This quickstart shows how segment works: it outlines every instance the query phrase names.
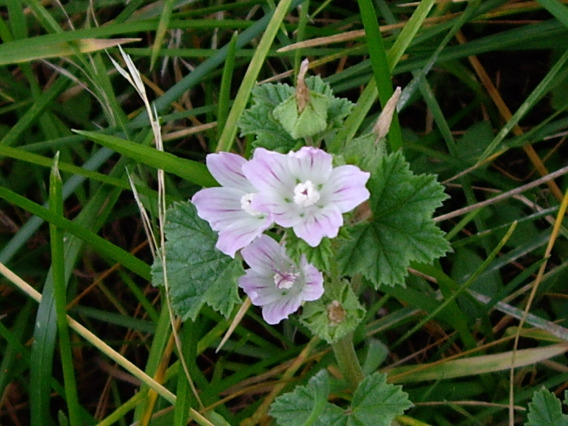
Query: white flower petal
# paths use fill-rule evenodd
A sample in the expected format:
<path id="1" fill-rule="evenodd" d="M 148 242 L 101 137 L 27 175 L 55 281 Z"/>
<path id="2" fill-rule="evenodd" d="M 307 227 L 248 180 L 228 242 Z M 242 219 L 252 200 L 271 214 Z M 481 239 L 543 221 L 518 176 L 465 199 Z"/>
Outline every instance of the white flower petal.
<path id="1" fill-rule="evenodd" d="M 254 192 L 253 188 L 244 175 L 242 171 L 243 165 L 247 163 L 247 160 L 240 156 L 232 153 L 224 152 L 213 154 L 208 154 L 206 158 L 206 163 L 209 170 L 215 179 L 224 187 L 238 188 L 245 192 Z"/>
<path id="2" fill-rule="evenodd" d="M 239 278 L 239 285 L 247 294 L 250 298 L 254 306 L 262 306 L 277 302 L 281 297 L 281 293 L 274 291 L 274 286 L 269 277 L 257 274 L 254 270 L 249 269 L 244 276 Z"/>
<path id="3" fill-rule="evenodd" d="M 261 235 L 242 251 L 243 258 L 252 267 L 247 270 L 245 275 L 239 278 L 239 285 L 247 294 L 255 306 L 261 306 L 264 319 L 270 324 L 276 324 L 298 309 L 304 300 L 315 300 L 323 295 L 323 275 L 313 265 L 309 264 L 303 258 L 299 265 L 294 264 L 286 254 L 284 248 L 271 238 L 265 235 Z M 277 286 L 277 281 L 281 282 L 284 277 L 290 286 Z"/>
<path id="4" fill-rule="evenodd" d="M 229 226 L 223 227 L 219 232 L 219 237 L 216 246 L 219 250 L 228 255 L 234 257 L 237 250 L 247 247 L 252 241 L 258 237 L 267 229 L 272 225 L 272 220 L 267 214 L 264 217 L 252 216 L 243 211 L 243 214 L 234 222 Z"/>
<path id="5" fill-rule="evenodd" d="M 329 181 L 325 186 L 325 195 L 330 203 L 335 205 L 339 208 L 341 212 L 346 212 L 351 210 L 369 198 L 370 194 L 365 186 L 370 176 L 369 172 L 364 172 L 355 166 L 350 165 L 346 165 L 335 168 L 332 172 Z"/>
<path id="6" fill-rule="evenodd" d="M 288 167 L 290 172 L 294 177 L 302 182 L 309 180 L 314 183 L 319 184 L 325 183 L 328 179 L 332 170 L 332 156 L 324 151 L 313 147 L 302 147 L 298 152 L 290 152 L 288 155 Z"/>
<path id="7" fill-rule="evenodd" d="M 246 247 L 242 250 L 241 254 L 246 263 L 259 274 L 274 275 L 275 267 L 280 261 L 283 256 L 283 251 L 281 246 L 276 241 L 269 237 L 263 235 L 253 244 Z"/>
<path id="8" fill-rule="evenodd" d="M 297 311 L 301 304 L 301 300 L 296 298 L 294 299 L 286 299 L 280 300 L 274 303 L 264 306 L 262 312 L 263 317 L 267 323 L 273 325 L 277 324 L 284 319 L 287 319 L 289 315 Z"/>
<path id="9" fill-rule="evenodd" d="M 333 238 L 337 236 L 339 228 L 343 225 L 343 218 L 340 211 L 333 205 L 306 218 L 302 221 L 297 223 L 293 228 L 295 234 L 300 238 L 307 242 L 310 246 L 314 247 L 318 246 L 324 236 L 325 237 Z"/>
<path id="10" fill-rule="evenodd" d="M 250 216 L 241 207 L 240 200 L 243 194 L 242 191 L 231 188 L 218 187 L 206 188 L 199 191 L 193 196 L 192 201 L 196 207 L 199 217 L 209 222 L 212 228 L 217 231 L 243 217 Z"/>
<path id="11" fill-rule="evenodd" d="M 252 185 L 260 192 L 275 192 L 283 195 L 295 186 L 295 179 L 291 176 L 287 167 L 287 156 L 279 153 L 266 150 L 262 148 L 257 148 L 252 159 L 243 166 L 243 173 Z"/>

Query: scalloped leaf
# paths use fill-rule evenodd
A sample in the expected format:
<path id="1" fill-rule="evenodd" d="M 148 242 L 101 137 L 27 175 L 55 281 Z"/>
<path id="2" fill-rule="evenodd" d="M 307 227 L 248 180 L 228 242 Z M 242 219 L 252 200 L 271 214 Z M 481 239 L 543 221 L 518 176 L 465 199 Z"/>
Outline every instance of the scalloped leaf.
<path id="1" fill-rule="evenodd" d="M 277 398 L 271 406 L 269 414 L 274 417 L 279 425 L 303 425 L 307 424 L 320 426 L 339 425 L 344 425 L 348 422 L 341 408 L 327 401 L 329 390 L 329 376 L 326 370 L 321 370 L 309 380 L 307 385 L 303 386 L 297 386 L 294 391 L 283 395 Z"/>
<path id="2" fill-rule="evenodd" d="M 562 409 L 562 405 L 559 399 L 552 393 L 543 387 L 542 389 L 534 392 L 532 401 L 528 405 L 529 409 L 527 426 L 547 426 L 551 425 L 562 426 L 568 426 L 568 415 L 563 414 Z M 565 403 L 566 401 L 566 393 L 565 395 Z"/>
<path id="3" fill-rule="evenodd" d="M 262 105 L 256 105 L 246 110 L 242 115 L 238 123 L 241 131 L 239 135 L 243 136 L 251 134 L 256 136 L 252 144 L 254 148 L 261 147 L 271 150 L 286 153 L 293 149 L 297 143 L 284 129 L 281 124 L 272 117 L 272 113 L 273 107 Z M 262 122 L 262 126 L 258 125 Z"/>
<path id="4" fill-rule="evenodd" d="M 361 425 L 390 426 L 395 417 L 403 414 L 405 410 L 413 406 L 409 399 L 407 394 L 403 391 L 401 386 L 386 383 L 386 375 L 381 373 L 375 373 L 365 378 L 360 384 L 355 391 L 351 405 L 351 413 L 348 424 L 353 425 Z"/>
<path id="5" fill-rule="evenodd" d="M 185 320 L 189 318 L 194 320 L 205 303 L 227 318 L 236 304 L 241 302 L 238 293 L 237 278 L 245 273 L 240 258 L 232 259 L 215 248 L 217 234 L 209 226 L 207 222 L 198 217 L 195 207 L 189 202 L 175 204 L 167 213 L 168 222 L 165 227 L 166 239 L 166 258 L 168 283 L 171 303 L 175 313 Z M 156 287 L 164 285 L 162 264 L 156 260 L 152 266 L 153 283 Z"/>
<path id="6" fill-rule="evenodd" d="M 350 229 L 350 238 L 341 242 L 339 258 L 341 272 L 348 275 L 360 273 L 369 279 L 377 289 L 382 284 L 391 286 L 404 284 L 408 266 L 414 261 L 428 263 L 442 256 L 450 250 L 450 245 L 432 219 L 433 212 L 447 197 L 434 175 L 414 175 L 400 151 L 380 158 L 376 169 L 367 185 L 371 193 L 370 206 L 373 216 L 371 221 L 357 225 Z"/>
<path id="7" fill-rule="evenodd" d="M 319 138 L 325 136 L 327 132 L 342 127 L 344 118 L 352 111 L 354 104 L 347 99 L 335 97 L 329 84 L 324 82 L 319 76 L 311 76 L 306 79 L 306 84 L 317 104 L 315 110 L 301 116 L 289 126 L 288 132 L 274 116 L 274 110 L 280 105 L 280 111 L 277 115 L 287 115 L 282 110 L 287 102 L 290 110 L 295 108 L 295 88 L 286 84 L 263 84 L 255 87 L 251 94 L 252 106 L 243 112 L 238 123 L 241 135 L 256 135 L 255 139 L 252 144 L 255 148 L 260 147 L 281 152 L 287 152 L 303 145 L 302 138 L 307 134 L 318 132 Z M 284 121 L 288 122 L 286 118 L 279 117 Z"/>

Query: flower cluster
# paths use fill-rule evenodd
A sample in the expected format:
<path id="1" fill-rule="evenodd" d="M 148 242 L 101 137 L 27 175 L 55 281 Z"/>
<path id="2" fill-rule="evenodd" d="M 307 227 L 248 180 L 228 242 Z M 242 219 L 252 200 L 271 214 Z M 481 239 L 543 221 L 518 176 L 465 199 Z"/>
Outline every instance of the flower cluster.
<path id="1" fill-rule="evenodd" d="M 304 259 L 297 265 L 287 257 L 283 248 L 270 238 L 262 235 L 264 231 L 276 225 L 293 229 L 294 233 L 312 247 L 317 247 L 324 237 L 334 238 L 343 224 L 343 213 L 348 212 L 369 198 L 369 192 L 365 186 L 370 174 L 352 165 L 333 167 L 331 155 L 320 149 L 312 147 L 304 147 L 297 151 L 284 154 L 260 148 L 256 149 L 252 159 L 248 161 L 237 155 L 229 153 L 209 154 L 206 161 L 208 168 L 222 187 L 206 188 L 196 193 L 192 199 L 200 217 L 207 221 L 219 235 L 216 247 L 224 253 L 232 257 L 241 249 L 243 258 L 251 268 L 239 283 L 255 305 L 262 306 L 265 320 L 270 323 L 276 323 L 297 310 L 302 301 L 315 300 L 323 294 L 323 279 L 318 271 Z"/>

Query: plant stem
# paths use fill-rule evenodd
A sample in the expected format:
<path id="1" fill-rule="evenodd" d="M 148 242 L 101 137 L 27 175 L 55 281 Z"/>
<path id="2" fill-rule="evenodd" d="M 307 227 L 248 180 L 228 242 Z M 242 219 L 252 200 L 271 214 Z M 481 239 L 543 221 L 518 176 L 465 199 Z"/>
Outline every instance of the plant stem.
<path id="1" fill-rule="evenodd" d="M 365 376 L 355 351 L 353 343 L 353 333 L 351 332 L 332 344 L 333 351 L 339 367 L 345 379 L 352 390 L 356 389 L 359 383 L 363 380 Z M 331 294 L 335 298 L 341 300 L 341 290 L 342 286 L 340 278 L 340 274 L 337 263 L 331 262 L 329 271 L 330 275 Z"/>
<path id="2" fill-rule="evenodd" d="M 365 378 L 364 374 L 356 354 L 353 343 L 353 333 L 349 333 L 332 345 L 338 365 L 343 374 L 345 379 L 351 388 L 355 390 L 360 382 Z"/>

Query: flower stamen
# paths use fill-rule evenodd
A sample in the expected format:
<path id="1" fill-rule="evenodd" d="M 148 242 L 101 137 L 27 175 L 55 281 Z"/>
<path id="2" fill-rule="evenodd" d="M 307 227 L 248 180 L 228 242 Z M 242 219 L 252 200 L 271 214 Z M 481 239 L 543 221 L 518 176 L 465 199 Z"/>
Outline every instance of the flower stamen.
<path id="1" fill-rule="evenodd" d="M 294 202 L 298 205 L 302 207 L 309 207 L 313 205 L 318 202 L 320 198 L 320 194 L 314 185 L 309 179 L 304 182 L 302 182 L 296 185 L 294 189 Z"/>
<path id="2" fill-rule="evenodd" d="M 274 280 L 275 286 L 279 289 L 283 289 L 287 290 L 293 287 L 293 286 L 300 275 L 299 273 L 295 272 L 288 271 L 283 273 L 277 270 L 274 276 Z"/>
<path id="3" fill-rule="evenodd" d="M 263 213 L 253 209 L 251 206 L 252 200 L 255 194 L 253 193 L 247 193 L 241 197 L 240 203 L 242 209 L 252 216 L 253 216 L 257 217 L 262 215 Z"/>

